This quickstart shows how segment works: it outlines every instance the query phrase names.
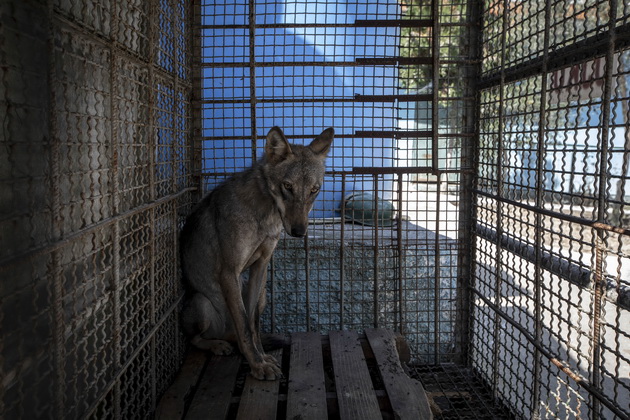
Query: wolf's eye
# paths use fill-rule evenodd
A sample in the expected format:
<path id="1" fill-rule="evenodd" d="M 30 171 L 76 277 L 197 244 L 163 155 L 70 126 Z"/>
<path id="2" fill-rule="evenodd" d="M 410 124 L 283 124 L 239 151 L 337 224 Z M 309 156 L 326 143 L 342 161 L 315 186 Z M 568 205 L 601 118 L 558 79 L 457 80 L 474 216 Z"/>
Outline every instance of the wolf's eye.
<path id="1" fill-rule="evenodd" d="M 287 182 L 284 182 L 283 185 L 284 188 L 289 191 L 292 191 L 293 187 L 291 183 Z"/>
<path id="2" fill-rule="evenodd" d="M 318 192 L 320 188 L 318 186 L 314 186 L 313 188 L 312 186 L 311 193 L 312 194 L 314 194 Z"/>

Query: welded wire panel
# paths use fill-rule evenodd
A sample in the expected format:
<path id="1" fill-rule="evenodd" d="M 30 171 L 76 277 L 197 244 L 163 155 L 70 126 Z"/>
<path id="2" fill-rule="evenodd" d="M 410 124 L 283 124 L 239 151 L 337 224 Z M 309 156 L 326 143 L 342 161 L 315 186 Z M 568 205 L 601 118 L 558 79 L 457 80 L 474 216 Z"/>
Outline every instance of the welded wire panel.
<path id="1" fill-rule="evenodd" d="M 0 269 L 0 325 L 2 350 L 0 418 L 142 418 L 150 415 L 161 392 L 176 373 L 184 351 L 176 310 L 182 293 L 178 278 L 177 237 L 184 215 L 191 210 L 192 179 L 190 13 L 184 1 L 120 2 L 62 0 L 51 2 L 3 1 L 0 10 L 3 44 L 0 59 L 2 68 L 0 105 L 4 123 L 1 130 Z"/>
<path id="2" fill-rule="evenodd" d="M 455 337 L 461 335 L 455 320 L 461 316 L 457 278 L 461 272 L 460 254 L 464 251 L 460 213 L 461 171 L 471 167 L 470 154 L 462 151 L 470 147 L 474 96 L 466 83 L 472 79 L 469 41 L 471 32 L 466 2 L 414 2 L 272 1 L 203 2 L 200 8 L 201 126 L 200 136 L 203 185 L 208 191 L 232 173 L 243 170 L 262 155 L 266 132 L 275 124 L 281 127 L 291 142 L 306 144 L 326 127 L 335 127 L 335 139 L 327 163 L 328 172 L 311 215 L 313 222 L 306 240 L 282 236 L 270 267 L 268 287 L 268 308 L 261 321 L 265 329 L 279 332 L 360 329 L 376 326 L 395 328 L 404 333 L 412 345 L 415 361 L 438 363 L 462 356 Z M 367 204 L 386 203 L 392 207 L 387 220 L 368 215 L 366 220 L 355 220 L 344 212 L 348 195 L 368 193 Z M 438 23 L 445 25 L 438 39 Z"/>
<path id="3" fill-rule="evenodd" d="M 628 6 L 606 2 L 559 1 L 555 2 L 487 2 L 484 7 L 483 73 L 487 75 L 481 82 L 478 164 L 476 186 L 475 254 L 470 351 L 472 364 L 516 414 L 523 417 L 598 418 L 627 418 L 630 414 L 630 388 L 626 380 L 630 367 L 628 352 L 630 347 L 628 291 L 630 277 L 628 204 L 630 200 L 628 89 L 630 57 L 626 42 L 613 42 L 612 32 L 627 34 Z"/>

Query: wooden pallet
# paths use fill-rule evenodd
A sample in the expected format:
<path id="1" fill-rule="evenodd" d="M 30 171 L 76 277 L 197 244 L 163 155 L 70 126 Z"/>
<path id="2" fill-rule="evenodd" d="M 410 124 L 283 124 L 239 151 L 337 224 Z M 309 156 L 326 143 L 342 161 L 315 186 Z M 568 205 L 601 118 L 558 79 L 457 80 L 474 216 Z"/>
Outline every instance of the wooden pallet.
<path id="1" fill-rule="evenodd" d="M 277 419 L 358 419 L 363 420 L 388 418 L 397 419 L 432 419 L 431 413 L 425 392 L 420 383 L 407 375 L 402 361 L 408 361 L 408 348 L 403 338 L 386 329 L 368 329 L 361 337 L 355 331 L 336 331 L 324 336 L 317 333 L 295 333 L 291 335 L 291 346 L 271 353 L 282 362 L 285 379 L 277 381 L 259 381 L 247 374 L 249 368 L 241 356 L 213 356 L 197 350 L 190 350 L 179 375 L 163 396 L 156 411 L 156 419 Z"/>

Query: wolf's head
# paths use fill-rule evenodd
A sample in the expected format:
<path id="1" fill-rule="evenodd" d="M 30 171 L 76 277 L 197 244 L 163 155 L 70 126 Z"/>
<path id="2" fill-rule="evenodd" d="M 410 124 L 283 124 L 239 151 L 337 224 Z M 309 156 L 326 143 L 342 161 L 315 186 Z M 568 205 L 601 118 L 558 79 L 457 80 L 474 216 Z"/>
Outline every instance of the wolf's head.
<path id="1" fill-rule="evenodd" d="M 275 202 L 280 214 L 284 228 L 289 235 L 296 237 L 302 237 L 306 235 L 308 224 L 308 215 L 318 194 L 322 184 L 325 170 L 325 160 L 333 140 L 334 130 L 330 128 L 326 129 L 307 146 L 289 144 L 281 129 L 274 126 L 268 133 L 266 139 L 265 153 L 262 167 L 268 188 Z"/>

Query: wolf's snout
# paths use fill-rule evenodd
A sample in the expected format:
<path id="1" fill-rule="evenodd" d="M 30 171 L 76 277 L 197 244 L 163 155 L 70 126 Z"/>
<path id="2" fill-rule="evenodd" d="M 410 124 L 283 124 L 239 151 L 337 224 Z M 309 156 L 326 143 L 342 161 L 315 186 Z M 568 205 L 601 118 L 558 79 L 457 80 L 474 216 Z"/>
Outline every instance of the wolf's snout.
<path id="1" fill-rule="evenodd" d="M 306 235 L 307 227 L 304 225 L 297 225 L 299 226 L 294 226 L 291 228 L 290 235 L 294 237 L 303 237 Z"/>

